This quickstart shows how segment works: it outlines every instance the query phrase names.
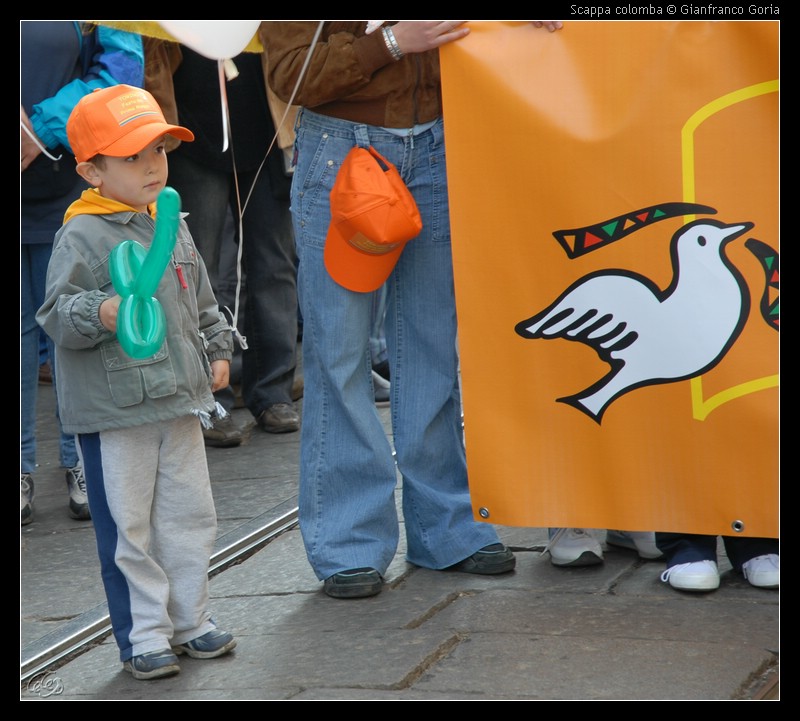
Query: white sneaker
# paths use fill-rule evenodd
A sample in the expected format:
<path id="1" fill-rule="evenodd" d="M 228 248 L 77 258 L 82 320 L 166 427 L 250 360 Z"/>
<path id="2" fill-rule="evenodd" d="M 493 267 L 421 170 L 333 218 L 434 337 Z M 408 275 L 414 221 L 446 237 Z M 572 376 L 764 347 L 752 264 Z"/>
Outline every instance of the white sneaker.
<path id="1" fill-rule="evenodd" d="M 86 483 L 84 474 L 81 464 L 67 470 L 65 474 L 69 495 L 69 504 L 68 511 L 71 518 L 79 520 L 90 520 L 91 518 L 86 490 Z"/>
<path id="2" fill-rule="evenodd" d="M 551 563 L 555 566 L 583 566 L 599 564 L 603 562 L 603 553 L 601 544 L 587 529 L 579 528 L 559 528 L 550 530 L 550 541 L 545 549 L 550 555 Z"/>
<path id="3" fill-rule="evenodd" d="M 629 531 L 607 530 L 606 542 L 611 545 L 636 551 L 642 559 L 653 560 L 661 558 L 663 554 L 655 544 L 655 532 L 635 532 Z"/>
<path id="4" fill-rule="evenodd" d="M 752 586 L 770 589 L 779 587 L 779 554 L 769 554 L 755 557 L 743 564 L 742 571 L 745 578 Z"/>
<path id="5" fill-rule="evenodd" d="M 661 580 L 668 583 L 675 589 L 687 591 L 710 591 L 719 588 L 720 578 L 716 562 L 707 560 L 680 564 L 667 568 L 661 575 Z"/>
<path id="6" fill-rule="evenodd" d="M 29 524 L 33 521 L 33 508 L 34 486 L 32 475 L 29 473 L 21 473 L 21 489 L 20 504 L 21 526 Z"/>

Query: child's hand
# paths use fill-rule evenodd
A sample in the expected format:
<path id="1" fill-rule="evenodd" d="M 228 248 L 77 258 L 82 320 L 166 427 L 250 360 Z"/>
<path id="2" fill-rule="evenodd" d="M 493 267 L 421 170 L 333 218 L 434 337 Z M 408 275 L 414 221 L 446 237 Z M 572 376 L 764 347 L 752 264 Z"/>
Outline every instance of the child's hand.
<path id="1" fill-rule="evenodd" d="M 212 385 L 211 390 L 214 392 L 227 387 L 229 385 L 230 365 L 230 361 L 219 359 L 221 360 L 216 360 L 211 363 L 212 377 Z"/>
<path id="2" fill-rule="evenodd" d="M 98 312 L 100 321 L 105 328 L 111 332 L 115 332 L 117 328 L 117 320 L 119 308 L 122 300 L 121 296 L 116 295 L 102 302 Z"/>

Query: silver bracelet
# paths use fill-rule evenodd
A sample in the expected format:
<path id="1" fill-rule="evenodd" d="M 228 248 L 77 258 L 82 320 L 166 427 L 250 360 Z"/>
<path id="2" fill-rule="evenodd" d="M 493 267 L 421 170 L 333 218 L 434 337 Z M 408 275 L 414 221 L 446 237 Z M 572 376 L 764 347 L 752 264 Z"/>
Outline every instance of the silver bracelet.
<path id="1" fill-rule="evenodd" d="M 393 32 L 391 28 L 384 26 L 382 28 L 382 32 L 387 48 L 395 61 L 399 60 L 405 55 L 400 49 Z"/>

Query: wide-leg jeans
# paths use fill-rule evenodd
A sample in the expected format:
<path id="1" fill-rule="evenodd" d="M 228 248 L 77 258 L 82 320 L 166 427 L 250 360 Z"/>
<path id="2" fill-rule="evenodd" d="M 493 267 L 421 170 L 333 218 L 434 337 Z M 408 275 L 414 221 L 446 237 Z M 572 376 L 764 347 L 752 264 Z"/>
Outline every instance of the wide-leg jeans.
<path id="1" fill-rule="evenodd" d="M 309 561 L 320 579 L 350 568 L 371 567 L 384 574 L 397 551 L 400 524 L 394 496 L 400 479 L 402 484 L 402 509 L 407 545 L 407 560 L 419 566 L 442 570 L 499 539 L 493 526 L 474 519 L 470 501 L 461 418 L 454 292 L 443 128 L 441 120 L 420 134 L 401 136 L 376 127 L 330 118 L 304 109 L 297 122 L 297 162 L 292 188 L 292 213 L 299 258 L 298 291 L 304 325 L 303 348 L 305 388 L 301 434 L 300 525 Z M 336 283 L 325 270 L 323 254 L 330 217 L 329 194 L 341 164 L 352 147 L 371 145 L 397 168 L 415 198 L 423 220 L 422 234 L 407 244 L 388 280 L 385 332 L 391 370 L 391 405 L 392 445 L 374 404 L 369 347 L 373 294 L 352 292 Z"/>

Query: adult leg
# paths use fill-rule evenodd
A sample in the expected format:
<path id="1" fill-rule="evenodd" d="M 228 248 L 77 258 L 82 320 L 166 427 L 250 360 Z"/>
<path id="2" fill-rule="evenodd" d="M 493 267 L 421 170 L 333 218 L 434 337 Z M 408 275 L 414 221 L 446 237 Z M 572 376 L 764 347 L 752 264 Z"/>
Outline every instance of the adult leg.
<path id="1" fill-rule="evenodd" d="M 25 303 L 32 302 L 34 315 L 43 302 L 45 293 L 47 270 L 52 251 L 52 246 L 48 244 L 35 244 L 22 247 L 30 250 L 26 253 L 30 270 L 25 271 L 30 291 L 32 297 Z M 78 465 L 79 459 L 74 435 L 64 433 L 61 427 L 57 401 L 58 401 L 56 366 L 57 361 L 55 348 L 51 339 L 45 335 L 52 373 L 52 384 L 56 399 L 56 420 L 59 430 L 59 458 L 62 468 L 72 469 Z M 23 327 L 28 329 L 28 333 L 36 335 L 38 345 L 41 334 L 40 329 L 34 318 L 23 320 Z M 36 326 L 35 331 L 31 329 L 31 323 Z M 23 373 L 31 373 L 28 369 L 23 369 Z M 36 398 L 34 393 L 34 408 Z"/>
<path id="2" fill-rule="evenodd" d="M 656 532 L 656 546 L 664 553 L 667 568 L 680 564 L 704 561 L 712 561 L 716 563 L 717 557 L 717 537 L 713 535 L 672 533 Z"/>
<path id="3" fill-rule="evenodd" d="M 775 538 L 745 537 L 723 536 L 723 543 L 728 557 L 735 571 L 741 572 L 744 563 L 758 556 L 774 554 L 779 555 L 779 540 Z"/>
<path id="4" fill-rule="evenodd" d="M 723 536 L 723 541 L 727 555 L 735 571 L 742 574 L 751 585 L 763 588 L 775 589 L 779 587 L 779 540 L 775 538 L 745 537 Z"/>
<path id="5" fill-rule="evenodd" d="M 269 174 L 264 168 L 255 179 L 255 173 L 241 173 L 239 179 L 239 190 L 246 198 L 252 186 L 252 192 L 242 218 L 242 248 L 246 287 L 246 307 L 244 329 L 248 345 L 242 356 L 242 388 L 244 402 L 257 420 L 268 408 L 277 404 L 292 404 L 291 392 L 297 361 L 297 299 L 295 242 L 288 199 L 279 198 L 273 192 Z M 231 201 L 234 218 L 238 217 L 238 206 L 234 189 Z M 294 422 L 285 430 L 297 430 L 300 422 L 295 413 Z"/>
<path id="6" fill-rule="evenodd" d="M 734 571 L 743 575 L 751 585 L 763 588 L 778 588 L 780 577 L 780 543 L 777 538 L 744 538 L 740 536 L 723 536 L 722 541 L 725 545 L 725 551 Z"/>
<path id="7" fill-rule="evenodd" d="M 68 493 L 68 513 L 71 518 L 78 520 L 91 520 L 91 516 L 86 489 L 85 476 L 79 455 L 79 450 L 75 436 L 64 432 L 61 425 L 58 401 L 57 358 L 57 351 L 52 340 L 48 337 L 47 342 L 52 372 L 52 386 L 56 401 L 56 409 L 55 414 L 59 429 L 59 457 L 61 466 L 65 471 L 65 477 Z"/>
<path id="8" fill-rule="evenodd" d="M 50 249 L 36 244 L 22 244 L 21 249 L 21 276 L 20 280 L 21 310 L 20 379 L 21 431 L 21 474 L 32 474 L 36 469 L 36 409 L 38 386 L 39 326 L 36 322 L 35 315 L 38 308 L 34 277 L 34 269 L 37 264 L 34 256 Z"/>
<path id="9" fill-rule="evenodd" d="M 441 123 L 412 140 L 370 130 L 370 140 L 378 151 L 395 164 L 415 198 L 423 220 L 423 231 L 406 246 L 388 282 L 386 335 L 391 371 L 392 421 L 398 468 L 402 475 L 404 515 L 409 562 L 438 570 L 458 563 L 485 546 L 500 542 L 494 526 L 474 520 L 468 485 L 461 416 L 455 306 L 443 131 Z"/>
<path id="10" fill-rule="evenodd" d="M 205 263 L 213 290 L 217 294 L 219 281 L 220 251 L 228 209 L 229 190 L 232 184 L 232 176 L 212 169 L 180 153 L 173 152 L 169 156 L 169 185 L 179 193 L 181 200 L 181 210 L 188 213 L 186 220 L 196 246 Z"/>
<path id="11" fill-rule="evenodd" d="M 684 591 L 712 591 L 719 587 L 719 575 L 717 563 L 717 537 L 712 535 L 671 533 L 655 532 L 656 545 L 664 554 L 666 562 L 666 569 L 661 576 L 661 580 L 668 583 L 674 588 Z"/>
<path id="12" fill-rule="evenodd" d="M 79 463 L 78 451 L 75 436 L 71 434 L 64 433 L 61 426 L 58 404 L 58 387 L 56 375 L 57 352 L 51 339 L 48 336 L 47 343 L 51 367 L 53 371 L 53 378 L 52 383 L 53 389 L 56 399 L 56 416 L 60 431 L 59 448 L 59 458 L 62 468 L 69 469 L 75 468 Z"/>
<path id="13" fill-rule="evenodd" d="M 390 380 L 390 371 L 388 361 L 388 354 L 385 330 L 385 321 L 388 290 L 387 285 L 383 284 L 373 295 L 372 318 L 372 324 L 370 334 L 370 350 L 372 366 L 385 380 Z"/>
<path id="14" fill-rule="evenodd" d="M 181 198 L 181 210 L 188 213 L 186 220 L 196 246 L 206 266 L 214 294 L 219 293 L 220 277 L 220 255 L 229 212 L 228 201 L 233 181 L 232 174 L 214 170 L 178 152 L 173 152 L 169 157 L 169 185 L 177 191 Z M 215 428 L 208 431 L 206 441 L 213 445 L 239 445 L 242 440 L 241 431 L 232 427 L 229 419 L 224 428 L 215 421 Z M 215 392 L 215 399 L 230 413 L 235 405 L 232 387 Z"/>
<path id="15" fill-rule="evenodd" d="M 372 302 L 371 294 L 350 292 L 334 282 L 325 269 L 323 255 L 330 215 L 328 198 L 339 165 L 354 143 L 352 124 L 306 113 L 298 132 L 298 162 L 292 188 L 292 211 L 299 258 L 298 286 L 303 322 L 303 355 L 305 388 L 301 444 L 299 511 L 300 525 L 309 561 L 320 581 L 348 569 L 367 567 L 384 574 L 395 553 L 400 535 L 394 493 L 398 480 L 391 447 L 374 403 L 368 345 Z"/>

